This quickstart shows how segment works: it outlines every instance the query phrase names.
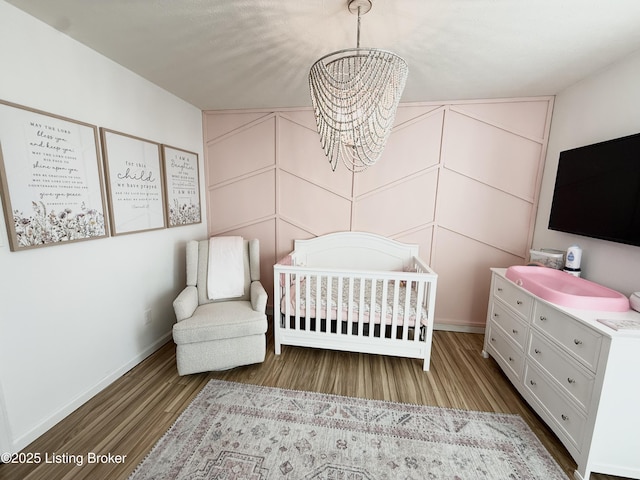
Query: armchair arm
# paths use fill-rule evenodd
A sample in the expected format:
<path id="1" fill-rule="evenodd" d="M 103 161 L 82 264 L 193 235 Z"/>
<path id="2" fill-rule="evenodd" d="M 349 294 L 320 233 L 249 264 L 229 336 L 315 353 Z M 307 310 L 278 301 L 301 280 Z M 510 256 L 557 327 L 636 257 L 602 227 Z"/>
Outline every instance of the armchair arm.
<path id="1" fill-rule="evenodd" d="M 188 286 L 183 289 L 173 303 L 175 314 L 178 322 L 186 319 L 192 316 L 198 305 L 198 294 L 196 286 Z"/>
<path id="2" fill-rule="evenodd" d="M 264 313 L 266 310 L 267 299 L 268 297 L 266 291 L 260 282 L 261 281 L 253 281 L 250 286 L 251 302 L 252 307 L 255 311 Z"/>

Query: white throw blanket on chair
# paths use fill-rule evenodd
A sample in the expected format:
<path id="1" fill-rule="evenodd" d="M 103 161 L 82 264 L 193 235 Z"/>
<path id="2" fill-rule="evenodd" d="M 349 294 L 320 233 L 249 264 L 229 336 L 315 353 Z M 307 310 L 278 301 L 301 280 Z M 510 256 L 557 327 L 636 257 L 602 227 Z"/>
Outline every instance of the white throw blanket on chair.
<path id="1" fill-rule="evenodd" d="M 233 298 L 242 296 L 244 292 L 244 272 L 243 249 L 243 238 L 238 236 L 223 236 L 219 237 L 210 237 L 209 242 L 208 275 L 207 282 L 207 290 L 209 299 L 214 300 L 226 298 Z"/>

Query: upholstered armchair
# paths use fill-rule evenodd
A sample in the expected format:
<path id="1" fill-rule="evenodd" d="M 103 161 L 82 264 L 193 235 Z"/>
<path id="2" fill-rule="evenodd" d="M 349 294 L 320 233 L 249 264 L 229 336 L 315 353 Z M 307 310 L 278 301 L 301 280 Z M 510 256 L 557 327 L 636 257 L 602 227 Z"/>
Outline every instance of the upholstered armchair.
<path id="1" fill-rule="evenodd" d="M 179 376 L 201 372 L 229 369 L 233 367 L 263 362 L 265 357 L 267 323 L 266 312 L 267 294 L 260 281 L 260 264 L 259 241 L 242 239 L 235 237 L 217 237 L 219 243 L 235 238 L 235 257 L 214 263 L 224 249 L 215 247 L 216 240 L 188 241 L 186 248 L 186 286 L 173 303 L 177 322 L 173 327 L 173 338 L 176 345 L 176 358 Z M 237 286 L 235 293 L 228 290 L 234 280 Z M 210 260 L 210 244 L 216 249 Z M 215 283 L 220 291 L 212 294 Z"/>

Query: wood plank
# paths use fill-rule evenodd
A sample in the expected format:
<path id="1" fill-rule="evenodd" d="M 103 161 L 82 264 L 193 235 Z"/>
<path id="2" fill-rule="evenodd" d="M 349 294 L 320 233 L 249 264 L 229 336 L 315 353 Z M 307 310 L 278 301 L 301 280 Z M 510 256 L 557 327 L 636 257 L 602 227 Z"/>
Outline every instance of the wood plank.
<path id="1" fill-rule="evenodd" d="M 284 346 L 280 357 L 274 354 L 273 341 L 270 335 L 264 364 L 242 367 L 222 372 L 205 373 L 179 377 L 175 365 L 175 345 L 170 342 L 93 398 L 31 444 L 23 451 L 35 453 L 82 455 L 86 463 L 80 467 L 74 464 L 0 465 L 0 477 L 4 480 L 43 480 L 126 479 L 207 382 L 212 378 L 275 387 L 408 403 L 504 413 L 520 414 L 569 476 L 577 466 L 557 438 L 527 405 L 503 374 L 493 359 L 482 359 L 483 335 L 435 330 L 434 335 L 431 371 L 423 373 L 421 360 Z M 87 452 L 127 456 L 123 464 L 86 464 Z M 593 474 L 591 480 L 612 480 L 619 477 Z"/>

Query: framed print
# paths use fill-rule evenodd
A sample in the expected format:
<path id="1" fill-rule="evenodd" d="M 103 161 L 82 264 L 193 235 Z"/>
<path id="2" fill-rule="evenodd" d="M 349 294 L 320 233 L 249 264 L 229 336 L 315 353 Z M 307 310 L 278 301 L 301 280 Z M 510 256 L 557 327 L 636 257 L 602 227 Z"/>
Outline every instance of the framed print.
<path id="1" fill-rule="evenodd" d="M 0 187 L 2 191 L 5 217 L 11 251 L 18 251 L 31 248 L 106 237 L 109 233 L 105 220 L 105 202 L 97 127 L 78 121 L 7 102 L 0 101 Z"/>
<path id="2" fill-rule="evenodd" d="M 107 186 L 112 235 L 116 235 L 165 228 L 164 196 L 163 192 L 162 169 L 160 158 L 160 144 L 129 135 L 102 128 L 101 129 Z"/>
<path id="3" fill-rule="evenodd" d="M 201 213 L 199 183 L 199 166 L 197 154 L 172 147 L 163 144 L 162 148 L 163 168 L 165 179 L 165 190 L 167 221 L 169 227 L 201 223 Z"/>

